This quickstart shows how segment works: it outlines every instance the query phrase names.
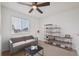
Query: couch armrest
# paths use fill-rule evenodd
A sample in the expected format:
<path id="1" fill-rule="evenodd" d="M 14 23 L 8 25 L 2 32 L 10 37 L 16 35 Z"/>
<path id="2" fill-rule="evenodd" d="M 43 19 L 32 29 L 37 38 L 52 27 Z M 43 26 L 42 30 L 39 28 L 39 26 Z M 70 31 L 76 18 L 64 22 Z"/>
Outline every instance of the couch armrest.
<path id="1" fill-rule="evenodd" d="M 13 51 L 13 43 L 10 39 L 9 42 L 9 48 L 11 54 Z"/>
<path id="2" fill-rule="evenodd" d="M 13 43 L 10 39 L 9 42 L 11 45 Z"/>

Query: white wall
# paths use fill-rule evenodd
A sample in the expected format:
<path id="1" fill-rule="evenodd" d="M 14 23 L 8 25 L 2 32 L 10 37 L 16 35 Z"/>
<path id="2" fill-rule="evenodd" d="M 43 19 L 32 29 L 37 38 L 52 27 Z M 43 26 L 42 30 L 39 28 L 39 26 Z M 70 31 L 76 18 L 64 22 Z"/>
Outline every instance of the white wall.
<path id="1" fill-rule="evenodd" d="M 17 11 L 12 10 L 5 7 L 0 8 L 2 9 L 2 51 L 7 50 L 8 50 L 8 41 L 11 37 L 15 37 L 16 35 L 16 37 L 20 36 L 24 36 L 25 34 L 25 36 L 30 35 L 36 35 L 36 32 L 38 28 L 38 20 L 36 19 L 21 13 Z M 30 22 L 30 26 L 29 31 L 25 33 L 24 31 L 24 33 L 22 32 L 23 33 L 13 34 L 15 35 L 11 34 L 11 16 L 13 16 L 25 18 L 29 20 Z"/>
<path id="2" fill-rule="evenodd" d="M 0 56 L 1 54 L 1 2 L 0 4 Z"/>
<path id="3" fill-rule="evenodd" d="M 41 29 L 40 37 L 42 41 L 44 38 L 44 24 L 50 24 L 51 23 L 55 25 L 55 24 L 61 27 L 62 29 L 61 28 L 62 34 L 63 35 L 64 34 L 68 34 L 72 35 L 73 39 L 72 42 L 73 40 L 73 47 L 78 49 L 77 50 L 79 53 L 79 39 L 78 38 L 76 39 L 78 33 L 79 35 L 79 9 L 73 9 L 71 10 L 67 10 L 69 11 L 62 12 L 58 14 L 56 14 L 53 16 L 51 15 L 50 17 L 43 19 L 42 18 L 40 24 L 41 22 L 40 27 L 40 31 Z"/>

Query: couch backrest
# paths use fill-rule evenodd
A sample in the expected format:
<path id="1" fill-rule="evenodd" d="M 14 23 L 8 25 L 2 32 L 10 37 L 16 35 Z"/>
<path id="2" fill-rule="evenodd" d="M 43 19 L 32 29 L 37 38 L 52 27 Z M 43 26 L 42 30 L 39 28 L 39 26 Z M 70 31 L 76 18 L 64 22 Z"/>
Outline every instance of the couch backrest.
<path id="1" fill-rule="evenodd" d="M 31 34 L 30 36 L 26 36 L 14 38 L 11 38 L 11 41 L 14 43 L 27 40 L 31 39 L 35 39 L 34 38 Z"/>

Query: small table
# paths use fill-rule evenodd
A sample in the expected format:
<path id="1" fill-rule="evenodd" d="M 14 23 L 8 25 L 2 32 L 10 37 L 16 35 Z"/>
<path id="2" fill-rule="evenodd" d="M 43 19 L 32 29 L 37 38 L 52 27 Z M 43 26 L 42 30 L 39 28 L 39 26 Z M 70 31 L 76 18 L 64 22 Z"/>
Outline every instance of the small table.
<path id="1" fill-rule="evenodd" d="M 37 53 L 42 56 L 44 55 L 44 48 L 38 45 L 38 47 L 37 45 L 38 49 L 31 50 L 31 46 L 30 46 L 26 48 L 25 47 L 25 51 L 29 52 L 25 54 L 27 55 L 29 55 L 33 56 Z M 42 53 L 39 53 L 39 51 L 41 51 L 42 49 Z"/>

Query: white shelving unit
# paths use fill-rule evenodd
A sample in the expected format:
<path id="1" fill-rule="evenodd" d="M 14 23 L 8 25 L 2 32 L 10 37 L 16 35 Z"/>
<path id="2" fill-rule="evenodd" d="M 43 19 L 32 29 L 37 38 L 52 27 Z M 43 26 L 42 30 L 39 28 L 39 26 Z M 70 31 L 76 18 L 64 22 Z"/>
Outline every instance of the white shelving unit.
<path id="1" fill-rule="evenodd" d="M 46 24 L 45 27 L 45 39 L 47 40 L 47 44 L 48 42 L 49 44 L 57 46 L 63 48 L 71 49 L 72 47 L 72 38 L 70 37 L 64 37 L 66 36 L 62 37 L 61 34 L 61 28 L 56 25 L 50 24 Z"/>

